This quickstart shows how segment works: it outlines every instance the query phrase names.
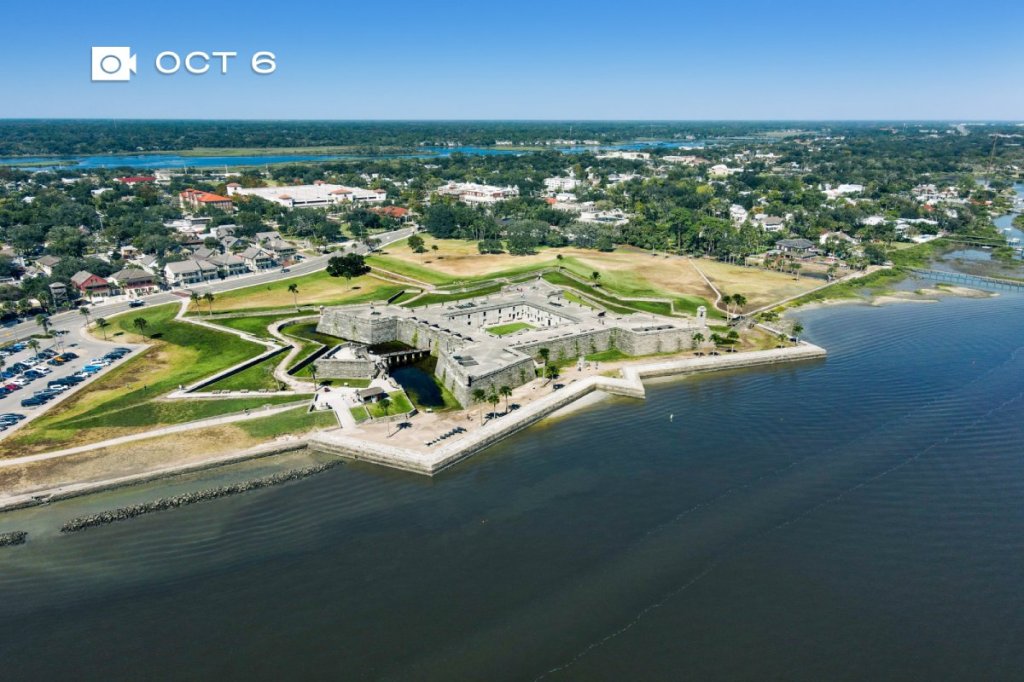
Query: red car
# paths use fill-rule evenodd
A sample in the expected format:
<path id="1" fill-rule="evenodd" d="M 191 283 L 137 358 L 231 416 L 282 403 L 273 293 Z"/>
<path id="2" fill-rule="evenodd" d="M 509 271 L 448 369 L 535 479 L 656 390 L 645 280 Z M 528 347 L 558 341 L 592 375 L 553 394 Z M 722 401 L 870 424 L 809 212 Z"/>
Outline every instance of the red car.
<path id="1" fill-rule="evenodd" d="M 7 383 L 4 387 L 10 391 L 14 391 L 23 388 L 17 384 L 11 383 Z"/>

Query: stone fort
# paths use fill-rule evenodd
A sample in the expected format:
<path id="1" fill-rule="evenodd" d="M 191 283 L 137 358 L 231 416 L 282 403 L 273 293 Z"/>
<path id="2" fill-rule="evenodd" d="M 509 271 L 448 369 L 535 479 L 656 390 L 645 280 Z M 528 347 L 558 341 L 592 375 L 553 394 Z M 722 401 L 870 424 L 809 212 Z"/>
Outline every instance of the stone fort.
<path id="1" fill-rule="evenodd" d="M 694 334 L 700 332 L 707 336 L 706 311 L 702 306 L 695 317 L 670 317 L 641 313 L 622 315 L 600 310 L 566 299 L 563 290 L 539 279 L 526 284 L 508 286 L 495 295 L 415 308 L 370 304 L 324 308 L 316 331 L 346 340 L 339 357 L 332 359 L 330 354 L 316 361 L 317 375 L 324 378 L 349 378 L 377 370 L 372 357 L 360 348 L 396 341 L 437 357 L 435 375 L 463 406 L 470 406 L 476 388 L 489 392 L 505 385 L 514 388 L 535 379 L 542 348 L 547 348 L 551 362 L 570 359 L 612 349 L 633 356 L 678 352 L 692 347 Z M 520 322 L 524 328 L 506 335 L 497 335 L 488 329 Z"/>

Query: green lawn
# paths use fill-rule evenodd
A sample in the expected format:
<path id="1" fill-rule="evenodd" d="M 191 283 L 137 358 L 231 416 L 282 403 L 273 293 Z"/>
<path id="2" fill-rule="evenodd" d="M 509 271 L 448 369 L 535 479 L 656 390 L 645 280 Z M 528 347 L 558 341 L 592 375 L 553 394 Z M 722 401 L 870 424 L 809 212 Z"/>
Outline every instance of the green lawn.
<path id="1" fill-rule="evenodd" d="M 315 352 L 322 346 L 331 346 L 340 343 L 341 339 L 316 331 L 317 321 L 291 323 L 281 328 L 281 333 L 290 338 L 295 339 L 302 349 L 296 357 L 293 367 Z M 294 375 L 296 376 L 311 376 L 311 365 L 308 365 Z"/>
<path id="2" fill-rule="evenodd" d="M 266 284 L 260 284 L 217 294 L 212 307 L 214 312 L 238 311 L 242 310 L 278 312 L 283 315 L 289 307 L 294 311 L 297 300 L 298 305 L 334 305 L 358 303 L 387 299 L 408 287 L 381 280 L 371 274 L 349 280 L 332 277 L 322 270 L 310 274 Z M 200 314 L 208 309 L 201 301 L 194 311 Z M 299 288 L 294 296 L 288 289 L 293 284 Z"/>
<path id="3" fill-rule="evenodd" d="M 498 292 L 502 288 L 503 284 L 499 282 L 495 282 L 494 284 L 476 288 L 465 292 L 447 292 L 437 291 L 429 293 L 411 302 L 401 304 L 405 307 L 415 308 L 438 303 L 455 301 L 487 295 Z"/>
<path id="4" fill-rule="evenodd" d="M 503 336 L 515 333 L 522 330 L 530 329 L 534 329 L 534 326 L 523 322 L 515 322 L 486 328 L 486 331 L 497 336 Z"/>
<path id="5" fill-rule="evenodd" d="M 392 416 L 409 412 L 414 408 L 403 391 L 397 391 L 389 394 L 391 401 L 387 414 Z M 385 416 L 381 403 L 375 402 L 367 405 L 366 408 L 371 417 L 376 418 L 380 418 Z"/>
<path id="6" fill-rule="evenodd" d="M 270 438 L 285 434 L 300 433 L 316 429 L 338 427 L 338 421 L 332 410 L 323 410 L 310 413 L 305 405 L 266 418 L 252 421 L 238 422 L 237 426 L 243 430 L 249 435 L 256 438 Z"/>
<path id="7" fill-rule="evenodd" d="M 254 398 L 247 401 L 159 401 L 155 399 L 173 390 L 242 362 L 262 352 L 263 346 L 241 340 L 235 335 L 174 320 L 178 307 L 175 303 L 126 313 L 111 319 L 108 336 L 131 342 L 148 342 L 151 347 L 134 353 L 122 363 L 101 373 L 98 379 L 0 444 L 0 455 L 23 454 L 40 449 L 84 444 L 115 435 L 124 435 L 123 428 L 133 431 L 237 411 L 275 401 L 270 398 Z M 132 321 L 138 318 L 146 319 L 145 337 L 140 336 Z"/>
<path id="8" fill-rule="evenodd" d="M 201 389 L 204 392 L 223 390 L 237 391 L 242 390 L 257 390 L 264 389 L 277 390 L 281 387 L 274 375 L 274 370 L 284 355 L 278 354 L 242 371 L 222 379 Z"/>
<path id="9" fill-rule="evenodd" d="M 251 316 L 219 319 L 215 317 L 211 318 L 199 315 L 195 318 L 240 331 L 264 339 L 273 340 L 274 338 L 267 330 L 268 326 L 274 323 L 301 314 L 293 312 L 270 315 Z"/>

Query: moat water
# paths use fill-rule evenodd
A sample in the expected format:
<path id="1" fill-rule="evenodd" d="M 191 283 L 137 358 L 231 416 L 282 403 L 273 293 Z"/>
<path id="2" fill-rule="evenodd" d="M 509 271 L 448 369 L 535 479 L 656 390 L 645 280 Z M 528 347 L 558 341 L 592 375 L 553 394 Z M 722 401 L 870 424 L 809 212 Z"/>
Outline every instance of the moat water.
<path id="1" fill-rule="evenodd" d="M 821 308 L 800 312 L 808 339 L 830 350 L 824 361 L 651 384 L 646 401 L 611 400 L 527 430 L 433 480 L 355 463 L 291 484 L 63 536 L 54 529 L 87 506 L 114 507 L 129 493 L 113 493 L 0 516 L 0 530 L 23 528 L 33 533 L 25 546 L 0 548 L 0 654 L 4 679 L 138 680 L 142 679 L 545 680 L 907 680 L 1020 679 L 1024 661 L 1024 295 L 1006 294 L 990 299 Z"/>

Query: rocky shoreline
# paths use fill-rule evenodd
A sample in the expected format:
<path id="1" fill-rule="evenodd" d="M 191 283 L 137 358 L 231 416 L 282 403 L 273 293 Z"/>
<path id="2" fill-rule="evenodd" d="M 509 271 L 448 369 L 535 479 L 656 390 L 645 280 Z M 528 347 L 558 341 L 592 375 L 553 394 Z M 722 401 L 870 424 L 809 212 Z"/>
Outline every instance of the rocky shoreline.
<path id="1" fill-rule="evenodd" d="M 300 469 L 296 469 L 244 482 L 186 493 L 167 498 L 162 498 L 149 502 L 137 504 L 70 519 L 61 526 L 61 533 L 72 533 L 94 527 L 130 519 L 146 514 L 186 506 L 197 503 L 252 491 L 306 478 L 326 471 L 342 464 L 339 460 Z"/>
<path id="2" fill-rule="evenodd" d="M 14 531 L 8 532 L 0 533 L 0 547 L 20 545 L 25 543 L 28 535 L 28 533 L 24 531 Z"/>

